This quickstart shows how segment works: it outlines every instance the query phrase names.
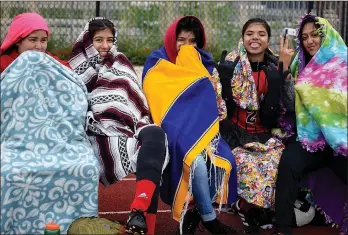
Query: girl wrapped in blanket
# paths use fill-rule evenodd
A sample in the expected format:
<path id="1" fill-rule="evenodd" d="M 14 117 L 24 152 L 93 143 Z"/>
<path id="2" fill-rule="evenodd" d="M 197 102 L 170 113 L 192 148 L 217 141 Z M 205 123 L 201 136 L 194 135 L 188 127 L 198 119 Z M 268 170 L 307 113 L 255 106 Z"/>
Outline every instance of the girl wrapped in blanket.
<path id="1" fill-rule="evenodd" d="M 151 114 L 155 123 L 161 126 L 167 135 L 170 155 L 170 161 L 162 176 L 161 195 L 161 200 L 172 207 L 172 218 L 180 223 L 179 230 L 180 234 L 195 234 L 200 222 L 210 234 L 237 234 L 234 228 L 223 223 L 217 216 L 212 202 L 220 204 L 236 202 L 236 181 L 235 160 L 227 144 L 220 138 L 217 106 L 215 92 L 209 79 L 214 67 L 214 62 L 211 55 L 204 50 L 206 39 L 203 23 L 196 16 L 182 16 L 177 19 L 168 27 L 164 39 L 164 45 L 150 54 L 145 63 L 143 73 L 143 88 L 151 110 Z"/>
<path id="2" fill-rule="evenodd" d="M 276 183 L 277 192 L 275 196 L 276 224 L 276 233 L 281 234 L 291 234 L 291 223 L 293 219 L 292 206 L 296 199 L 298 193 L 297 188 L 307 175 L 311 175 L 305 185 L 312 190 L 313 200 L 326 214 L 327 222 L 333 222 L 340 226 L 342 234 L 348 234 L 347 172 L 347 77 L 347 46 L 339 34 L 326 19 L 308 13 L 299 20 L 297 40 L 298 52 L 289 69 L 295 81 L 295 100 L 292 105 L 297 120 L 285 124 L 296 133 L 289 139 L 280 161 L 278 175 Z"/>
<path id="3" fill-rule="evenodd" d="M 273 197 L 278 164 L 284 147 L 282 140 L 272 133 L 272 129 L 279 127 L 279 120 L 282 115 L 284 107 L 288 109 L 288 104 L 291 104 L 294 98 L 291 94 L 293 84 L 288 69 L 294 51 L 287 48 L 288 39 L 283 47 L 283 39 L 281 37 L 279 61 L 269 48 L 271 33 L 270 27 L 266 21 L 258 18 L 247 20 L 242 29 L 242 36 L 237 49 L 229 53 L 224 51 L 221 56 L 220 62 L 213 74 L 212 79 L 218 99 L 220 118 L 220 133 L 229 145 L 236 159 L 238 182 L 238 194 L 240 198 L 235 204 L 236 209 L 243 222 L 245 233 L 259 233 L 260 221 L 258 220 L 264 211 L 263 207 L 269 209 L 273 207 Z M 273 226 L 270 220 L 263 225 L 267 227 Z"/>
<path id="4" fill-rule="evenodd" d="M 161 176 L 167 155 L 165 134 L 162 129 L 151 121 L 148 105 L 133 67 L 126 56 L 122 53 L 117 51 L 117 33 L 112 22 L 103 18 L 94 18 L 88 22 L 73 47 L 69 63 L 72 68 L 81 78 L 86 85 L 88 90 L 89 114 L 87 133 L 97 156 L 102 166 L 101 182 L 105 185 L 109 185 L 115 183 L 128 175 L 136 172 L 136 190 L 133 202 L 130 207 L 131 211 L 126 226 L 126 232 L 144 234 L 154 234 Z"/>
<path id="5" fill-rule="evenodd" d="M 70 224 L 80 217 L 98 216 L 98 181 L 100 170 L 100 166 L 85 132 L 85 128 L 87 109 L 87 91 L 85 86 L 74 72 L 69 67 L 67 63 L 53 57 L 46 51 L 49 29 L 44 19 L 36 13 L 24 13 L 15 17 L 11 23 L 7 34 L 1 48 L 1 177 L 1 234 L 44 234 L 45 225 L 53 221 L 59 225 L 61 232 L 65 234 Z"/>
<path id="6" fill-rule="evenodd" d="M 0 72 L 3 72 L 19 55 L 25 51 L 29 50 L 33 50 L 40 51 L 52 56 L 47 50 L 47 45 L 50 33 L 48 25 L 43 17 L 36 13 L 23 13 L 18 15 L 12 20 L 5 38 L 1 45 L 0 52 Z M 54 56 L 52 57 L 62 64 L 70 68 L 67 62 L 60 60 L 58 57 Z"/>

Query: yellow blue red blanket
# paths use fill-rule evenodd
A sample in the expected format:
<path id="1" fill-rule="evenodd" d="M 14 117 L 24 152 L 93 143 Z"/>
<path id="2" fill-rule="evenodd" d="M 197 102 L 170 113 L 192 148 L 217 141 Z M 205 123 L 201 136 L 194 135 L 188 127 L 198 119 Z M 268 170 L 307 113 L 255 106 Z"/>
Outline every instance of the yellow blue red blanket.
<path id="1" fill-rule="evenodd" d="M 172 218 L 179 221 L 185 208 L 192 197 L 190 189 L 191 183 L 192 163 L 201 152 L 221 174 L 218 178 L 217 197 L 217 202 L 222 204 L 235 202 L 237 196 L 236 187 L 237 182 L 235 162 L 233 155 L 228 146 L 219 136 L 218 111 L 214 89 L 209 79 L 214 63 L 209 53 L 191 46 L 181 46 L 175 65 L 169 61 L 164 47 L 150 54 L 145 64 L 143 74 L 143 88 L 149 105 L 152 118 L 155 123 L 161 126 L 167 135 L 170 155 L 170 162 L 162 176 L 161 199 L 166 203 L 172 206 Z"/>

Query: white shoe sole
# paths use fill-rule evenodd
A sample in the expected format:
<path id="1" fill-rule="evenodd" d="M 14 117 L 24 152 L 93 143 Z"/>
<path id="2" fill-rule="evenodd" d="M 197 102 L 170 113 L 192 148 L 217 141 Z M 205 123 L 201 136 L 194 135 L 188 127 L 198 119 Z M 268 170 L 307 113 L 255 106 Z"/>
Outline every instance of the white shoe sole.
<path id="1" fill-rule="evenodd" d="M 261 226 L 260 227 L 260 228 L 265 230 L 269 230 L 273 228 L 273 224 L 266 224 Z"/>

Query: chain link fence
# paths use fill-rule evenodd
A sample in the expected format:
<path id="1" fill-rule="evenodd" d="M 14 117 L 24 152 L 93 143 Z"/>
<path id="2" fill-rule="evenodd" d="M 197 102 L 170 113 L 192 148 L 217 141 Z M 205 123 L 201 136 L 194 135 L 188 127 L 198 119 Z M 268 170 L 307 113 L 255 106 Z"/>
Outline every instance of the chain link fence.
<path id="1" fill-rule="evenodd" d="M 1 10 L 1 40 L 5 37 L 9 24 L 15 15 L 25 12 L 36 12 L 42 15 L 47 21 L 52 32 L 49 41 L 49 48 L 64 57 L 68 55 L 72 44 L 77 38 L 87 21 L 94 16 L 103 16 L 113 21 L 118 31 L 119 49 L 129 57 L 133 63 L 141 64 L 149 53 L 163 44 L 163 37 L 168 26 L 178 17 L 184 15 L 194 15 L 202 20 L 206 30 L 207 38 L 207 49 L 217 59 L 223 49 L 231 50 L 236 47 L 241 35 L 242 26 L 247 20 L 253 17 L 259 17 L 265 19 L 271 27 L 272 35 L 269 46 L 278 53 L 279 43 L 279 36 L 285 27 L 295 28 L 300 17 L 310 11 L 320 16 L 327 18 L 334 28 L 339 31 L 347 43 L 347 28 L 348 2 L 338 1 L 317 2 L 295 1 L 276 2 L 272 1 L 235 2 L 225 1 L 204 2 L 194 1 L 172 1 L 168 2 L 152 1 L 128 1 L 72 2 L 62 1 L 58 2 L 26 1 L 0 2 Z"/>

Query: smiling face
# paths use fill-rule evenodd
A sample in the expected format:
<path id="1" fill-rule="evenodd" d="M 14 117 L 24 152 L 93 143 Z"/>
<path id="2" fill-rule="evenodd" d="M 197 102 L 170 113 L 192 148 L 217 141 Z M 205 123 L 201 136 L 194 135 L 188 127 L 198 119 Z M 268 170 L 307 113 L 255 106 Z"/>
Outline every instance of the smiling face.
<path id="1" fill-rule="evenodd" d="M 105 58 L 105 57 L 112 47 L 114 42 L 114 36 L 109 28 L 107 28 L 105 29 L 96 31 L 94 34 L 93 39 L 93 45 L 97 50 L 99 52 L 100 56 L 102 59 Z"/>
<path id="2" fill-rule="evenodd" d="M 37 30 L 35 31 L 34 31 L 25 38 L 16 44 L 19 55 L 25 51 L 30 50 L 35 50 L 39 51 L 44 52 L 46 51 L 47 47 L 48 36 L 46 31 L 44 30 Z"/>
<path id="3" fill-rule="evenodd" d="M 321 45 L 321 39 L 313 22 L 309 22 L 304 25 L 302 31 L 301 38 L 303 46 L 303 47 L 307 53 L 311 56 L 315 55 L 316 53 L 319 49 Z"/>
<path id="4" fill-rule="evenodd" d="M 263 57 L 265 52 L 269 45 L 269 36 L 263 24 L 259 23 L 251 23 L 247 28 L 244 34 L 243 35 L 243 42 L 247 52 L 248 52 L 248 55 L 257 56 L 261 56 Z"/>

